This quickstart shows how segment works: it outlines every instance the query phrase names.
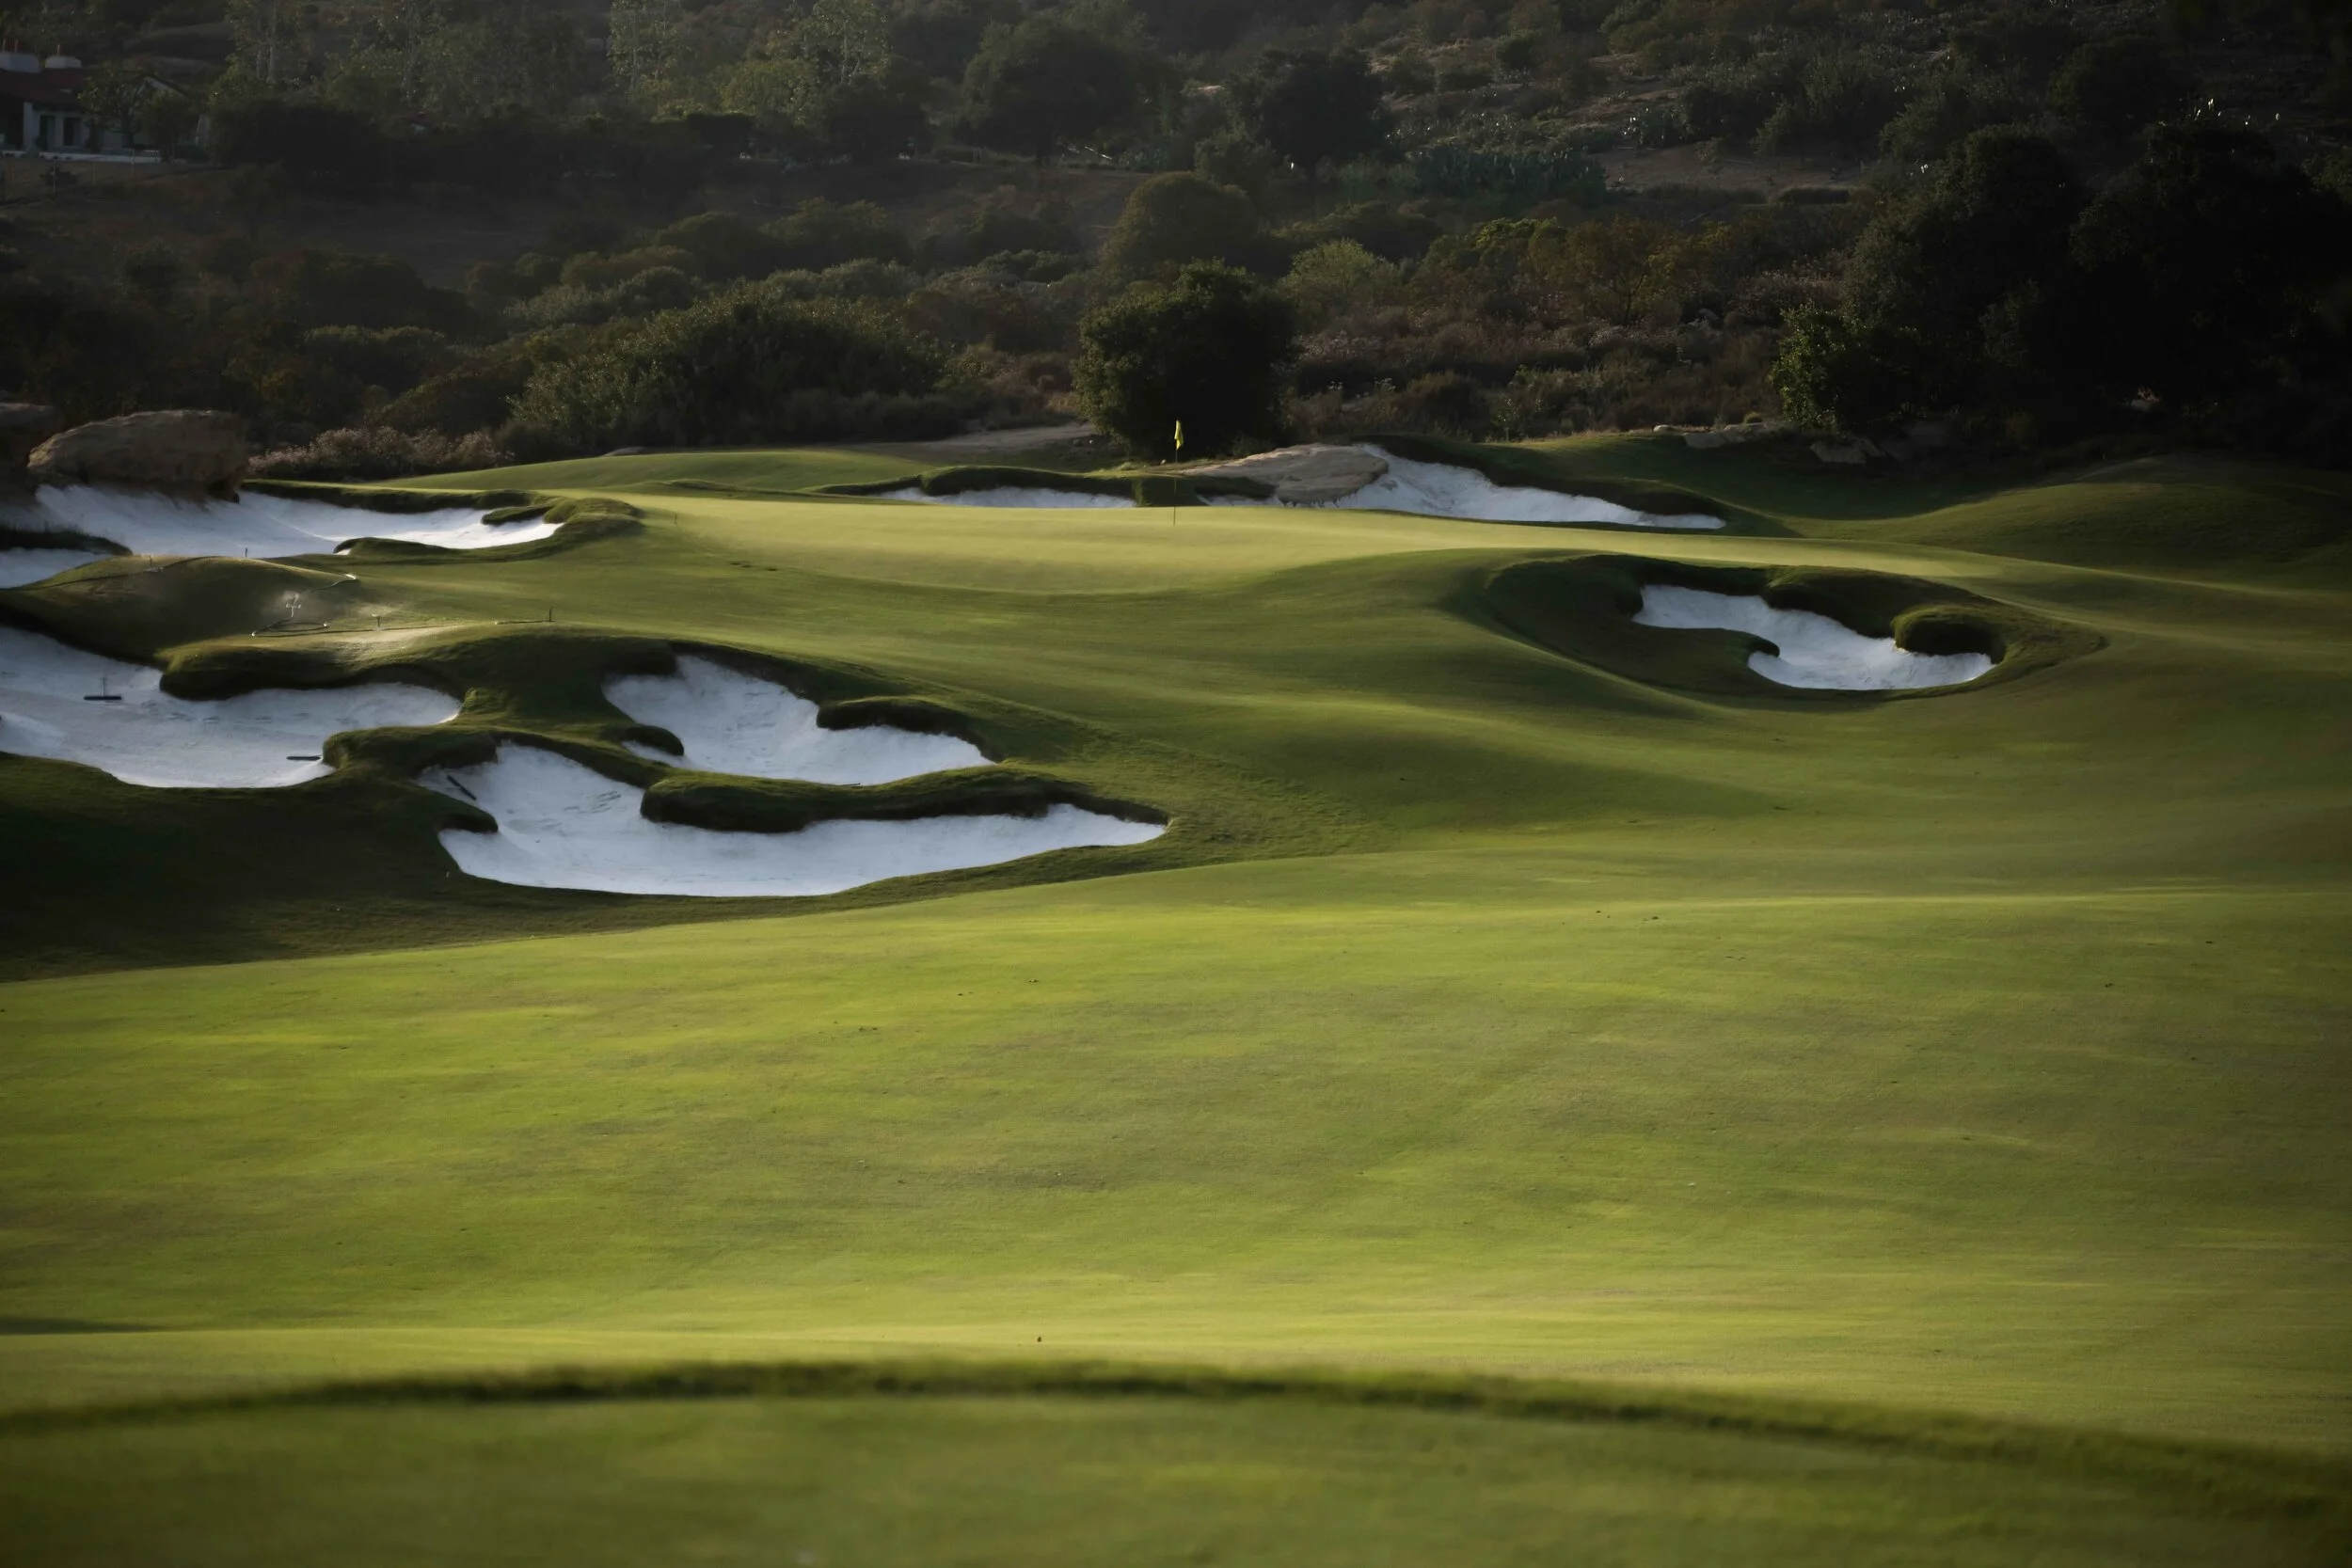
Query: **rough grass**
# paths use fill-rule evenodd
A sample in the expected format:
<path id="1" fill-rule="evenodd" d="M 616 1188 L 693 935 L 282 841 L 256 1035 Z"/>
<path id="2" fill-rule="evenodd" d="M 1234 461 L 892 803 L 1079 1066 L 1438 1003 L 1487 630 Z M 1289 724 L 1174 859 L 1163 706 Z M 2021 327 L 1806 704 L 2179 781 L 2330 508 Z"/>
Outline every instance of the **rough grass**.
<path id="1" fill-rule="evenodd" d="M 12 961 L 104 970 L 0 988 L 0 1386 L 16 1408 L 218 1395 L 326 1379 L 854 1356 L 1059 1357 L 1556 1377 L 1858 1404 L 1907 1431 L 1931 1411 L 2273 1451 L 2346 1452 L 2349 920 L 2344 713 L 2352 695 L 2352 615 L 2317 523 L 2282 544 L 2253 522 L 2280 495 L 2324 520 L 2328 481 L 2275 471 L 2215 516 L 2246 546 L 2189 562 L 2115 524 L 2119 482 L 1834 479 L 1644 436 L 1543 449 L 1551 471 L 1679 483 L 1768 520 L 1776 536 L 1587 539 L 1660 569 L 1907 579 L 2101 641 L 2009 680 L 1925 701 L 1809 704 L 1712 695 L 1530 641 L 1474 610 L 1496 568 L 1564 551 L 1562 531 L 1341 514 L 1033 514 L 653 492 L 675 480 L 857 483 L 904 467 L 861 454 L 683 454 L 565 466 L 651 501 L 642 530 L 529 561 L 358 563 L 360 582 L 485 698 L 460 721 L 612 745 L 582 659 L 596 648 L 718 646 L 839 677 L 826 701 L 923 699 L 1024 768 L 1168 813 L 1157 870 L 1082 880 L 965 878 L 785 911 L 466 884 L 435 860 L 428 821 L 350 773 L 277 793 L 135 791 L 64 765 L 0 758 Z M 2044 1462 L 1870 1481 L 1867 1446 L 1802 1484 L 1777 1437 L 1567 1424 L 1538 1453 L 1470 1430 L 1488 1415 L 1048 1395 L 970 1401 L 662 1404 L 252 1411 L 8 1438 L 57 1543 L 86 1542 L 106 1497 L 132 1540 L 252 1544 L 242 1519 L 299 1518 L 454 1557 L 468 1511 L 413 1507 L 468 1472 L 580 1560 L 668 1551 L 676 1496 L 777 1560 L 793 1519 L 909 1517 L 906 1535 L 809 1543 L 850 1559 L 1076 1558 L 1135 1497 L 1137 1550 L 1355 1560 L 1445 1557 L 1443 1546 L 1629 1560 L 2251 1560 L 2316 1547 L 2231 1534 L 2179 1497 Z M 2187 466 L 2157 488 L 2156 533 L 2187 538 L 2204 489 L 2239 495 L 2243 469 Z M 1556 1499 L 1605 1471 L 1637 1491 L 1553 1513 L 1478 1488 L 1506 1474 Z M 801 1513 L 761 1512 L 761 1486 L 806 1471 Z M 316 1507 L 253 1511 L 256 1474 Z M 1784 1539 L 1756 1526 L 1761 1497 L 1804 1527 Z M 1208 1497 L 1184 1476 L 1274 1477 Z M 468 483 L 562 491 L 531 469 Z"/>

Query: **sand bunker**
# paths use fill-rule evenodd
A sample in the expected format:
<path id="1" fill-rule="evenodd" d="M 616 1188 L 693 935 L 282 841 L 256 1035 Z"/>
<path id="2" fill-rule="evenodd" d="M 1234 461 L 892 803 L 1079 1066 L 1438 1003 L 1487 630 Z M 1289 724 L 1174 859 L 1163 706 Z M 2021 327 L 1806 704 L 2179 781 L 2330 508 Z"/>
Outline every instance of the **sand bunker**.
<path id="1" fill-rule="evenodd" d="M 1922 655 L 1904 650 L 1891 639 L 1868 638 L 1825 616 L 1807 611 L 1772 608 L 1759 596 L 1725 594 L 1684 587 L 1651 585 L 1644 589 L 1642 608 L 1632 619 L 1644 626 L 1685 629 L 1730 629 L 1759 637 L 1777 646 L 1777 654 L 1756 652 L 1748 659 L 1749 668 L 1770 681 L 1794 688 L 1868 690 L 1905 689 L 1958 685 L 1978 678 L 1992 670 L 1994 661 L 1983 654 Z"/>
<path id="2" fill-rule="evenodd" d="M 1191 471 L 1196 478 L 1246 478 L 1275 486 L 1274 497 L 1214 496 L 1202 498 L 1214 506 L 1283 506 L 1343 510 L 1375 510 L 1465 520 L 1553 524 L 1598 524 L 1656 529 L 1719 530 L 1724 520 L 1705 514 L 1654 515 L 1595 498 L 1528 486 L 1503 485 L 1465 466 L 1418 462 L 1369 444 L 1352 447 L 1318 446 L 1286 449 Z M 994 488 L 935 496 L 912 486 L 882 493 L 884 499 L 951 504 L 1007 507 L 1132 508 L 1136 503 L 1130 497 L 1043 488 Z"/>
<path id="3" fill-rule="evenodd" d="M 28 631 L 0 626 L 0 752 L 86 763 L 127 783 L 160 787 L 281 787 L 323 776 L 331 770 L 319 759 L 327 736 L 350 730 L 443 723 L 456 715 L 460 704 L 437 690 L 407 685 L 371 684 L 313 690 L 262 689 L 215 701 L 187 701 L 161 691 L 159 670 L 103 657 Z"/>
<path id="4" fill-rule="evenodd" d="M 1720 530 L 1724 520 L 1706 514 L 1650 514 L 1591 497 L 1571 495 L 1535 487 L 1501 485 L 1475 470 L 1461 467 L 1414 462 L 1374 448 L 1389 464 L 1389 474 L 1336 505 L 1358 509 L 1389 510 L 1472 520 L 1543 523 L 1594 523 L 1654 529 Z"/>
<path id="5" fill-rule="evenodd" d="M 790 833 L 735 832 L 649 820 L 642 815 L 643 793 L 551 752 L 512 744 L 501 746 L 492 763 L 427 773 L 421 784 L 481 807 L 499 821 L 498 833 L 445 830 L 440 840 L 463 872 L 472 877 L 522 886 L 700 896 L 816 896 L 898 877 L 998 863 L 1062 848 L 1140 844 L 1159 836 L 1165 829 L 1057 803 L 1042 817 L 946 816 L 902 821 L 827 820 Z"/>
<path id="6" fill-rule="evenodd" d="M 777 684 L 691 655 L 681 656 L 674 676 L 614 676 L 604 683 L 607 699 L 635 721 L 671 731 L 686 748 L 683 760 L 637 742 L 628 749 L 650 759 L 714 772 L 841 784 L 877 784 L 938 771 L 989 766 L 992 760 L 964 739 L 879 725 L 837 730 L 818 725 L 818 706 Z"/>
<path id="7" fill-rule="evenodd" d="M 107 557 L 96 552 L 69 548 L 24 547 L 0 549 L 0 588 L 23 586 L 42 581 L 60 573 Z"/>
<path id="8" fill-rule="evenodd" d="M 422 513 L 389 513 L 248 492 L 234 502 L 183 500 L 153 493 L 119 491 L 91 486 L 43 487 L 37 492 L 31 527 L 48 526 L 110 541 L 135 554 L 276 557 L 327 553 L 357 538 L 374 538 L 468 549 L 527 542 L 548 537 L 560 526 L 542 517 L 500 524 L 486 524 L 483 508 L 458 508 Z"/>
<path id="9" fill-rule="evenodd" d="M 930 495 L 913 485 L 899 489 L 879 493 L 879 499 L 953 505 L 1012 508 L 1087 509 L 1132 509 L 1137 504 L 1130 496 L 1035 487 L 1005 487 L 972 490 L 945 495 Z"/>
<path id="10" fill-rule="evenodd" d="M 1553 524 L 1598 524 L 1656 529 L 1715 530 L 1724 527 L 1724 519 L 1704 514 L 1650 514 L 1598 499 L 1535 487 L 1503 485 L 1467 467 L 1413 461 L 1375 445 L 1356 449 L 1386 465 L 1386 471 L 1364 486 L 1336 499 L 1311 503 L 1335 509 L 1389 511 L 1465 520 Z M 1268 504 L 1217 497 L 1211 504 Z"/>

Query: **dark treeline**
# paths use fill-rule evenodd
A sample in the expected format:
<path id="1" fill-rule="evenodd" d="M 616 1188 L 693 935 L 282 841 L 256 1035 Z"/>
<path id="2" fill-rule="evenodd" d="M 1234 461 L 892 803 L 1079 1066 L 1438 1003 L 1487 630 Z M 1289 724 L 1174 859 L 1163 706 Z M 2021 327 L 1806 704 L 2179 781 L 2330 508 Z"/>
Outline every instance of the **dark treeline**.
<path id="1" fill-rule="evenodd" d="M 98 110 L 197 167 L 140 242 L 75 245 L 75 214 L 104 214 L 98 191 L 54 190 L 0 237 L 0 389 L 85 417 L 175 403 L 242 412 L 282 471 L 362 475 L 631 446 L 911 435 L 1086 412 L 1151 451 L 1163 410 L 1140 387 L 1223 356 L 1237 393 L 1190 417 L 1225 446 L 1396 425 L 1490 436 L 1774 417 L 1879 436 L 1931 420 L 1994 450 L 2095 441 L 2220 442 L 2340 461 L 2348 441 L 2352 159 L 2339 133 L 2352 91 L 2343 6 L 2067 7 L 1976 0 L 1932 8 L 1847 0 L 1420 0 L 1408 7 L 1246 0 L 625 0 L 593 11 L 534 0 L 100 1 L 19 13 L 6 27 L 87 51 Z M 321 215 L 377 202 L 433 216 L 511 206 L 545 214 L 542 238 L 430 285 L 409 262 L 320 243 Z"/>

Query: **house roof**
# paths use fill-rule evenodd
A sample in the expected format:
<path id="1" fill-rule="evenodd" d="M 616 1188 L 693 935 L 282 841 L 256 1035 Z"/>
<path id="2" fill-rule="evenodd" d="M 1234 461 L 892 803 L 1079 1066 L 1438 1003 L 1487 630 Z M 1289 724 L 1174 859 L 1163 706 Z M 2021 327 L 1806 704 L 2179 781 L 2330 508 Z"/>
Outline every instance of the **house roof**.
<path id="1" fill-rule="evenodd" d="M 40 77 L 19 73 L 0 73 L 0 99 L 47 106 L 79 110 L 80 106 L 72 87 L 78 87 L 78 81 L 69 86 L 56 79 L 65 73 L 45 74 Z"/>

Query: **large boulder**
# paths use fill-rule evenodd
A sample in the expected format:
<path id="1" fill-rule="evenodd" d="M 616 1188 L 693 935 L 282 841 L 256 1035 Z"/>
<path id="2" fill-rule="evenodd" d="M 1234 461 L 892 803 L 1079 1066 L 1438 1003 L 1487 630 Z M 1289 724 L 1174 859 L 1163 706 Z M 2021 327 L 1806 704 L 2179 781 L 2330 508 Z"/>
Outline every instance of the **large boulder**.
<path id="1" fill-rule="evenodd" d="M 247 457 L 243 420 L 231 413 L 199 410 L 167 410 L 136 413 L 81 425 L 48 439 L 32 452 L 27 469 L 35 483 L 60 485 L 99 484 L 232 499 L 246 471 Z"/>
<path id="2" fill-rule="evenodd" d="M 59 431 L 62 421 L 55 410 L 47 405 L 17 403 L 0 403 L 0 493 L 28 490 L 27 464 L 30 456 L 37 448 Z"/>
<path id="3" fill-rule="evenodd" d="M 1353 446 L 1308 445 L 1279 450 L 1192 470 L 1196 477 L 1228 477 L 1252 480 L 1272 485 L 1277 499 L 1293 506 L 1327 504 L 1346 498 L 1387 474 L 1389 466 L 1380 456 Z"/>

